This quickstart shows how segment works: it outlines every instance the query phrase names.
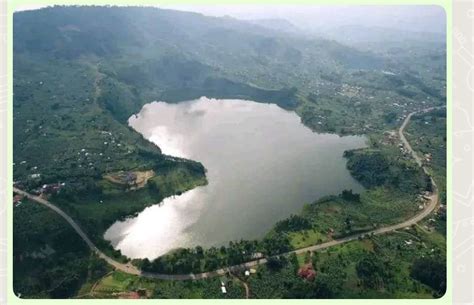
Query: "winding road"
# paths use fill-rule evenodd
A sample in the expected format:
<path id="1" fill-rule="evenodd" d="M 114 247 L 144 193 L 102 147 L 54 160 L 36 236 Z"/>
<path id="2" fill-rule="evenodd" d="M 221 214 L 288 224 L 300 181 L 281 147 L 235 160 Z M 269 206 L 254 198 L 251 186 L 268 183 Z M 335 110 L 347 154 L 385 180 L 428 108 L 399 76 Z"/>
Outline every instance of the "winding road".
<path id="1" fill-rule="evenodd" d="M 43 205 L 56 212 L 68 222 L 71 227 L 75 230 L 91 249 L 95 253 L 116 269 L 129 274 L 150 278 L 166 280 L 187 280 L 204 279 L 227 274 L 229 272 L 236 272 L 268 262 L 266 258 L 254 260 L 238 265 L 231 266 L 213 271 L 195 274 L 184 274 L 180 275 L 143 272 L 130 263 L 125 264 L 118 262 L 105 254 L 96 247 L 76 222 L 62 210 L 48 201 L 41 197 L 33 195 L 17 188 L 13 187 L 14 192 L 22 195 L 38 203 Z M 429 173 L 428 169 L 424 166 L 422 160 L 412 148 L 404 135 L 404 131 L 412 116 L 418 113 L 424 113 L 441 107 L 434 107 L 410 113 L 405 119 L 398 132 L 400 139 L 407 150 L 419 165 L 430 178 L 433 186 L 433 191 L 429 197 L 428 204 L 417 214 L 401 223 L 388 226 L 334 240 L 288 252 L 280 255 L 288 255 L 292 253 L 301 254 L 310 251 L 314 251 L 324 249 L 359 239 L 369 235 L 378 235 L 391 232 L 408 227 L 417 223 L 429 215 L 436 207 L 438 203 L 438 188 L 435 182 Z"/>

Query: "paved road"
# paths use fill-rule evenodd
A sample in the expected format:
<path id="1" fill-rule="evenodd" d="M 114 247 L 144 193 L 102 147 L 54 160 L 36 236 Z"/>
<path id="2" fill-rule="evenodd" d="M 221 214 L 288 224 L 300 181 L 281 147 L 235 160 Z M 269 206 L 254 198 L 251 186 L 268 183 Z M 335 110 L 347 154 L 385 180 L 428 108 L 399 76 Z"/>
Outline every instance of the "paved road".
<path id="1" fill-rule="evenodd" d="M 14 192 L 18 193 L 53 210 L 67 221 L 71 227 L 75 230 L 91 249 L 93 251 L 100 257 L 106 261 L 115 268 L 121 271 L 126 272 L 130 274 L 140 275 L 142 273 L 136 267 L 130 264 L 123 264 L 116 261 L 105 254 L 96 247 L 88 237 L 86 234 L 73 219 L 57 206 L 52 204 L 48 201 L 41 197 L 30 194 L 26 192 L 15 187 L 13 187 Z"/>
<path id="2" fill-rule="evenodd" d="M 129 263 L 125 264 L 118 262 L 106 255 L 97 248 L 75 221 L 59 208 L 43 198 L 33 195 L 14 187 L 13 190 L 22 195 L 53 210 L 65 219 L 96 254 L 116 269 L 126 273 L 151 278 L 166 280 L 180 280 L 203 279 L 227 274 L 229 272 L 238 272 L 267 262 L 266 258 L 258 259 L 242 264 L 219 269 L 214 271 L 195 274 L 186 274 L 180 275 L 143 272 L 138 269 Z M 414 216 L 401 223 L 379 228 L 363 233 L 353 235 L 323 243 L 295 250 L 280 255 L 288 255 L 292 253 L 299 254 L 324 249 L 359 239 L 365 236 L 384 234 L 408 227 L 417 223 L 429 215 L 436 207 L 438 203 L 438 187 L 430 175 L 433 187 L 433 191 L 429 198 L 429 202 L 424 209 Z M 399 129 L 399 136 L 404 146 L 427 175 L 429 174 L 421 159 L 413 149 L 407 140 L 404 135 L 404 130 L 408 124 L 412 116 L 418 113 L 424 113 L 441 107 L 434 107 L 411 113 L 408 115 Z"/>

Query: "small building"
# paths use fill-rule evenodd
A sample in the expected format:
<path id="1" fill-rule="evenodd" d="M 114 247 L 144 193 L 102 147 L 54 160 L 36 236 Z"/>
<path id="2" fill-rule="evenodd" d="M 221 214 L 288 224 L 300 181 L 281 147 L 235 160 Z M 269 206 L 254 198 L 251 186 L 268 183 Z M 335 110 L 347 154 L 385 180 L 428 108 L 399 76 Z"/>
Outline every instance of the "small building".
<path id="1" fill-rule="evenodd" d="M 44 184 L 41 189 L 41 193 L 44 194 L 53 194 L 58 193 L 63 185 L 60 183 L 55 183 L 53 184 Z"/>
<path id="2" fill-rule="evenodd" d="M 136 292 L 134 291 L 130 291 L 132 292 L 128 292 L 120 293 L 119 295 L 119 299 L 140 299 L 140 295 Z"/>
<path id="3" fill-rule="evenodd" d="M 13 203 L 16 204 L 20 204 L 24 197 L 23 195 L 17 194 L 15 195 L 14 195 L 13 199 Z"/>
<path id="4" fill-rule="evenodd" d="M 313 268 L 312 264 L 310 263 L 308 264 L 306 264 L 299 269 L 298 272 L 298 276 L 299 276 L 304 279 L 307 280 L 311 281 L 315 279 L 316 275 L 316 271 Z"/>
<path id="5" fill-rule="evenodd" d="M 124 178 L 125 178 L 126 183 L 130 184 L 134 184 L 137 178 L 137 175 L 135 173 L 131 172 L 127 172 Z"/>
<path id="6" fill-rule="evenodd" d="M 226 285 L 228 282 L 228 281 L 227 277 L 223 276 L 225 277 L 221 277 L 220 282 L 221 282 L 221 286 L 220 288 L 222 293 L 225 294 L 227 293 Z"/>
<path id="7" fill-rule="evenodd" d="M 143 288 L 140 288 L 136 290 L 136 291 L 140 297 L 146 297 L 147 295 L 147 290 Z"/>

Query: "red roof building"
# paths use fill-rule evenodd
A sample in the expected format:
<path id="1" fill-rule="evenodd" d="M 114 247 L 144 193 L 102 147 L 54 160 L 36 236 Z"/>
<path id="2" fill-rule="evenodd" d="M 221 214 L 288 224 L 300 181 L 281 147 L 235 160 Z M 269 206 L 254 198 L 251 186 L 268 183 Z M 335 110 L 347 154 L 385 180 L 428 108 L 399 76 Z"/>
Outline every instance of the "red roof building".
<path id="1" fill-rule="evenodd" d="M 298 276 L 299 276 L 304 279 L 311 281 L 315 279 L 317 273 L 316 272 L 313 268 L 312 264 L 310 263 L 301 267 L 298 271 Z"/>

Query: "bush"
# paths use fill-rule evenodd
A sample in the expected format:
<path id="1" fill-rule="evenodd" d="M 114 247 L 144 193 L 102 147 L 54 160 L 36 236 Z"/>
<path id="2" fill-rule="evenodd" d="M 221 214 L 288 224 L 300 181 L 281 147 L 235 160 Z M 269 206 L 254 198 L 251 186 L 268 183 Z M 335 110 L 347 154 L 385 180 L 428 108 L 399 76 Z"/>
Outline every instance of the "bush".
<path id="1" fill-rule="evenodd" d="M 298 231 L 312 228 L 310 220 L 309 222 L 309 220 L 298 215 L 291 215 L 290 217 L 284 220 L 276 222 L 275 229 L 278 232 L 287 232 Z"/>
<path id="2" fill-rule="evenodd" d="M 445 259 L 441 257 L 429 257 L 427 258 L 421 258 L 415 261 L 412 266 L 410 273 L 411 277 L 432 288 L 435 292 L 435 296 L 441 296 L 445 293 L 446 289 L 446 268 Z"/>

